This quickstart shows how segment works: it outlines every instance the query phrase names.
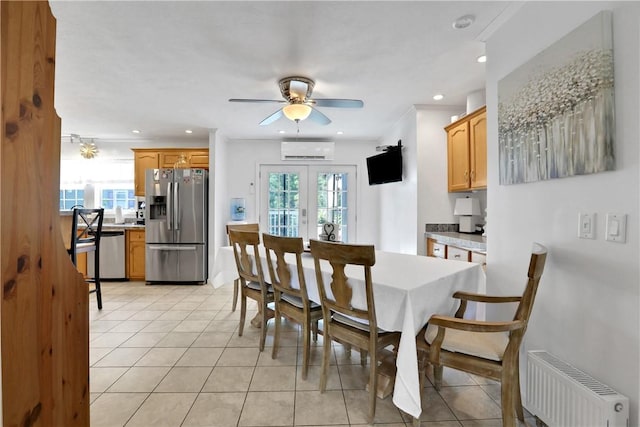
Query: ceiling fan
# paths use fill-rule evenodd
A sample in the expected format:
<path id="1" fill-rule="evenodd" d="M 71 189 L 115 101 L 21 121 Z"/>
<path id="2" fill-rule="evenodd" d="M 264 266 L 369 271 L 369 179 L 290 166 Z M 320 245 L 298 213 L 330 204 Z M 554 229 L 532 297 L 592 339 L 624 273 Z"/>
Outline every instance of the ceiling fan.
<path id="1" fill-rule="evenodd" d="M 284 77 L 279 82 L 280 91 L 284 100 L 250 99 L 229 99 L 230 102 L 261 103 L 286 103 L 287 105 L 270 115 L 260 122 L 260 125 L 269 125 L 284 116 L 293 121 L 298 123 L 302 120 L 309 119 L 324 126 L 332 122 L 329 118 L 314 107 L 355 108 L 362 108 L 364 104 L 362 100 L 349 99 L 326 99 L 311 98 L 311 96 L 315 83 L 312 79 L 298 76 Z"/>

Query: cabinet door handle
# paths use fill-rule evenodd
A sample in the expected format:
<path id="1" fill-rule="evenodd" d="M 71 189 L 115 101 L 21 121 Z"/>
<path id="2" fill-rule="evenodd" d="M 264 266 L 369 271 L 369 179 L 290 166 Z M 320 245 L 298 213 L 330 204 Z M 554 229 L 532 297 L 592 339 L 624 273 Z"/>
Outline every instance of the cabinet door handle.
<path id="1" fill-rule="evenodd" d="M 465 170 L 464 175 L 464 179 L 467 180 L 469 174 L 467 170 Z"/>
<path id="2" fill-rule="evenodd" d="M 471 173 L 471 181 L 474 181 L 475 179 L 475 170 L 472 170 Z"/>

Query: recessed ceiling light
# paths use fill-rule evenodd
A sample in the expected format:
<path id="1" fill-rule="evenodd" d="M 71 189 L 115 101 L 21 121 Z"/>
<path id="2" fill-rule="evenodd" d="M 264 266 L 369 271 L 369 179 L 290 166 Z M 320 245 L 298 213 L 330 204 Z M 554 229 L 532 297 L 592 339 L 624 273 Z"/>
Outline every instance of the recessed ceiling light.
<path id="1" fill-rule="evenodd" d="M 477 60 L 478 63 L 484 63 L 488 60 L 487 59 L 486 55 L 482 55 L 478 57 Z"/>
<path id="2" fill-rule="evenodd" d="M 342 135 L 345 133 L 342 131 L 337 131 L 337 133 L 336 131 L 337 135 Z"/>
<path id="3" fill-rule="evenodd" d="M 142 132 L 139 130 L 135 129 L 131 131 L 133 132 L 132 133 L 136 134 L 140 134 Z"/>
<path id="4" fill-rule="evenodd" d="M 188 129 L 184 131 L 186 132 L 184 133 L 191 134 L 194 132 L 192 130 Z"/>
<path id="5" fill-rule="evenodd" d="M 287 132 L 284 130 L 281 130 L 277 131 L 281 134 L 283 134 Z"/>
<path id="6" fill-rule="evenodd" d="M 460 17 L 453 22 L 452 25 L 454 29 L 464 29 L 469 27 L 475 20 L 475 16 L 473 15 L 465 15 L 461 17 Z"/>
<path id="7" fill-rule="evenodd" d="M 433 96 L 433 99 L 437 101 L 442 100 L 444 97 L 445 96 L 441 94 L 437 94 Z"/>

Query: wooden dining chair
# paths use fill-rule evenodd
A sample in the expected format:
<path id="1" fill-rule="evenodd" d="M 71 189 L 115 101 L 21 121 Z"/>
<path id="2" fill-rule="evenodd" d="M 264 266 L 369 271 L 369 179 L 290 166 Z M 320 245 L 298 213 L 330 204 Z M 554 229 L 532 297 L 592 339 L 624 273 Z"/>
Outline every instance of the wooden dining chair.
<path id="1" fill-rule="evenodd" d="M 259 223 L 249 223 L 247 224 L 228 224 L 226 227 L 227 236 L 229 234 L 229 230 L 231 229 L 244 231 L 248 231 L 259 232 Z M 236 310 L 239 291 L 240 278 L 236 278 L 234 281 L 234 285 L 232 307 L 232 313 Z"/>
<path id="2" fill-rule="evenodd" d="M 302 379 L 307 379 L 310 353 L 310 341 L 312 332 L 314 341 L 317 341 L 318 329 L 318 321 L 323 318 L 321 306 L 309 300 L 302 265 L 302 255 L 304 251 L 303 239 L 298 237 L 284 237 L 267 234 L 263 234 L 263 242 L 266 252 L 270 281 L 275 293 L 275 324 L 274 341 L 272 353 L 272 358 L 276 358 L 278 353 L 281 315 L 303 326 L 304 345 L 303 350 L 303 364 Z M 296 257 L 295 271 L 288 265 L 285 259 L 286 253 Z M 294 287 L 293 277 L 296 277 L 298 286 Z"/>
<path id="3" fill-rule="evenodd" d="M 323 328 L 324 340 L 322 370 L 320 381 L 320 391 L 325 392 L 327 381 L 327 373 L 331 351 L 331 341 L 335 340 L 341 343 L 354 346 L 368 353 L 370 358 L 369 381 L 369 403 L 368 422 L 373 422 L 376 405 L 378 354 L 386 347 L 392 345 L 397 348 L 401 333 L 383 331 L 377 327 L 375 306 L 371 275 L 371 268 L 375 263 L 375 251 L 373 245 L 364 245 L 344 244 L 311 240 L 310 246 L 314 261 L 317 283 L 323 314 Z M 362 267 L 364 279 L 363 287 L 366 298 L 366 307 L 357 308 L 352 306 L 353 289 L 352 284 L 345 274 L 346 266 Z M 328 262 L 331 268 L 331 283 L 325 283 L 321 264 L 323 260 Z"/>
<path id="4" fill-rule="evenodd" d="M 242 231 L 231 229 L 229 231 L 229 239 L 233 249 L 240 282 L 241 311 L 238 336 L 242 336 L 246 315 L 246 310 L 247 298 L 251 298 L 257 302 L 262 317 L 261 324 L 261 333 L 259 349 L 263 352 L 266 336 L 267 322 L 269 318 L 267 305 L 275 300 L 272 286 L 265 282 L 262 265 L 259 252 L 260 236 L 258 232 L 248 231 Z"/>
<path id="5" fill-rule="evenodd" d="M 434 315 L 429 319 L 428 323 L 417 336 L 417 344 L 421 385 L 427 363 L 432 364 L 434 368 L 435 387 L 439 390 L 441 386 L 443 367 L 449 367 L 501 382 L 502 423 L 504 427 L 512 427 L 516 425 L 515 416 L 524 423 L 519 377 L 519 351 L 527 326 L 546 259 L 547 248 L 535 242 L 530 259 L 527 284 L 522 296 L 492 296 L 461 292 L 454 293 L 452 297 L 460 300 L 460 305 L 454 317 Z M 519 303 L 513 319 L 508 321 L 477 321 L 463 318 L 469 301 L 480 303 Z M 414 419 L 414 425 L 419 425 L 419 421 Z"/>
<path id="6" fill-rule="evenodd" d="M 95 288 L 88 292 L 96 294 L 98 309 L 102 310 L 102 301 L 100 277 L 100 243 L 104 214 L 104 208 L 93 209 L 81 208 L 74 208 L 72 216 L 70 244 L 68 252 L 74 265 L 77 265 L 77 254 L 84 253 L 94 252 L 94 277 L 86 281 L 95 283 Z"/>

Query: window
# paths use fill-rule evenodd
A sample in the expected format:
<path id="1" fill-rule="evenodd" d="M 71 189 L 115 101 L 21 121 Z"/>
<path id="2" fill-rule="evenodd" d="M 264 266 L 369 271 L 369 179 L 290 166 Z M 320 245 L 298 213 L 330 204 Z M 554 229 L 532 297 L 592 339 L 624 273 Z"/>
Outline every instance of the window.
<path id="1" fill-rule="evenodd" d="M 84 190 L 80 189 L 60 189 L 60 199 L 59 210 L 70 210 L 73 206 L 78 205 L 84 205 Z"/>
<path id="2" fill-rule="evenodd" d="M 101 201 L 100 205 L 107 210 L 112 210 L 119 206 L 122 209 L 136 209 L 136 200 L 133 189 L 128 189 L 120 188 L 118 189 L 102 189 L 101 194 Z"/>
<path id="3" fill-rule="evenodd" d="M 137 207 L 137 202 L 134 193 L 134 164 L 133 159 L 102 159 L 98 161 L 82 159 L 62 159 L 60 173 L 60 210 L 67 210 L 76 205 L 83 205 L 87 207 L 103 207 L 107 213 L 112 214 L 115 208 L 119 206 L 126 213 L 131 214 Z"/>

